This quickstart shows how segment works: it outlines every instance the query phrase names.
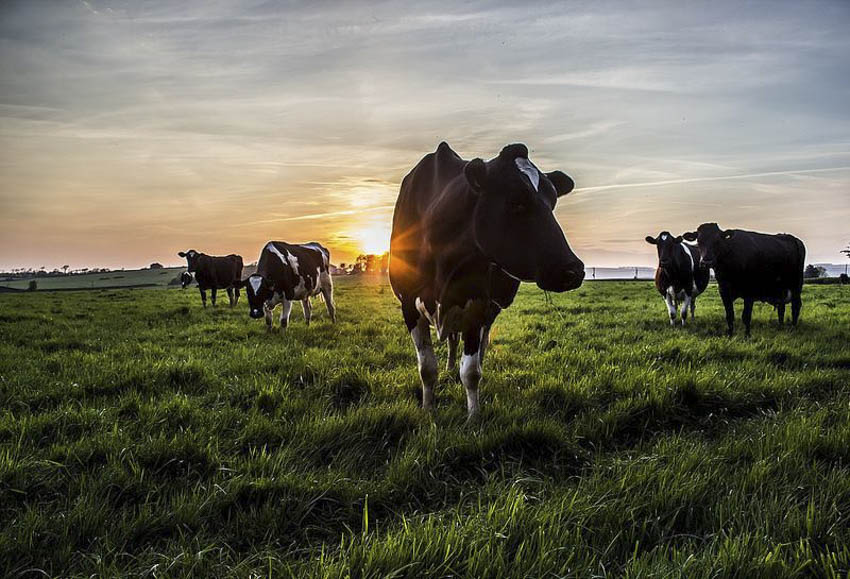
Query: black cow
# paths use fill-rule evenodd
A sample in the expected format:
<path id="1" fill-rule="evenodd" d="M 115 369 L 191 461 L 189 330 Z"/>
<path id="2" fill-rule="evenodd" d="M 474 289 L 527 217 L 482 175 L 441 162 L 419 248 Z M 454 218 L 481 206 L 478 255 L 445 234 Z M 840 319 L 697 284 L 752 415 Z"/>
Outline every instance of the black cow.
<path id="1" fill-rule="evenodd" d="M 212 305 L 216 306 L 216 295 L 218 289 L 226 289 L 231 307 L 235 306 L 239 298 L 239 290 L 243 265 L 243 261 L 241 256 L 233 254 L 226 256 L 210 256 L 191 249 L 185 252 L 181 251 L 178 256 L 187 258 L 188 268 L 187 273 L 193 274 L 198 285 L 204 308 L 206 305 L 206 289 L 211 290 L 211 297 Z"/>
<path id="2" fill-rule="evenodd" d="M 181 288 L 185 290 L 185 288 L 189 286 L 194 280 L 192 274 L 187 271 L 181 274 L 180 283 L 181 281 Z"/>
<path id="3" fill-rule="evenodd" d="M 681 324 L 685 325 L 689 307 L 692 318 L 695 314 L 696 299 L 707 287 L 710 276 L 709 268 L 702 265 L 694 256 L 697 248 L 684 243 L 681 236 L 674 237 L 667 231 L 662 231 L 656 239 L 651 236 L 645 237 L 646 242 L 656 246 L 659 260 L 655 275 L 655 286 L 666 302 L 671 325 L 675 324 L 679 302 L 682 302 L 681 315 Z"/>
<path id="4" fill-rule="evenodd" d="M 722 231 L 716 223 L 704 223 L 698 227 L 697 231 L 684 234 L 686 240 L 697 241 L 702 265 L 714 269 L 721 298 L 725 307 L 728 335 L 733 335 L 734 317 L 734 302 L 738 297 L 744 300 L 742 319 L 749 337 L 753 305 L 756 300 L 775 305 L 780 325 L 784 322 L 785 304 L 790 302 L 792 309 L 792 324 L 796 325 L 802 304 L 801 297 L 806 249 L 801 240 L 789 234 L 767 234 L 735 229 Z"/>
<path id="5" fill-rule="evenodd" d="M 326 248 L 315 242 L 296 245 L 278 241 L 271 241 L 266 244 L 261 252 L 256 272 L 242 282 L 250 307 L 250 316 L 256 319 L 265 317 L 268 331 L 272 330 L 272 311 L 278 303 L 282 304 L 282 311 L 280 317 L 280 325 L 282 333 L 287 327 L 291 310 L 292 301 L 301 300 L 306 324 L 309 325 L 312 311 L 310 298 L 321 293 L 331 319 L 335 323 L 335 309 L 332 278 L 329 271 L 330 255 Z"/>
<path id="6" fill-rule="evenodd" d="M 423 408 L 432 409 L 438 372 L 429 329 L 434 324 L 439 340 L 449 339 L 449 370 L 455 368 L 458 337 L 464 338 L 460 375 L 466 391 L 469 417 L 479 412 L 478 387 L 491 326 L 500 311 L 512 303 L 521 281 L 533 281 L 544 290 L 560 292 L 580 287 L 584 276 L 584 265 L 571 250 L 553 212 L 558 197 L 571 191 L 575 183 L 561 171 L 542 173 L 530 162 L 525 144 L 507 145 L 496 158 L 486 162 L 478 158 L 465 162 L 443 141 L 434 153 L 426 155 L 403 180 L 394 213 L 390 249 L 389 276 L 393 291 L 401 303 L 402 314 L 415 346 L 423 392 Z"/>

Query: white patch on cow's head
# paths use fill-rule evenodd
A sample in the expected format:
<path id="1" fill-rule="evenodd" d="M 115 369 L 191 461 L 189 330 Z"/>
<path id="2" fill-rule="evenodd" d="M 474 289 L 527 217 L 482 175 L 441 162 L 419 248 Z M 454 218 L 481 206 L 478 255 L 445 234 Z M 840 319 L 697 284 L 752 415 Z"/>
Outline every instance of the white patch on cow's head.
<path id="1" fill-rule="evenodd" d="M 668 239 L 668 235 L 666 234 L 662 234 L 660 237 L 661 241 L 666 241 Z"/>
<path id="2" fill-rule="evenodd" d="M 537 169 L 528 159 L 521 157 L 516 157 L 515 163 L 519 170 L 528 177 L 535 191 L 538 191 L 539 181 L 540 176 Z"/>
<path id="3" fill-rule="evenodd" d="M 258 275 L 253 275 L 249 278 L 249 282 L 255 294 L 257 294 L 262 284 L 262 277 Z"/>

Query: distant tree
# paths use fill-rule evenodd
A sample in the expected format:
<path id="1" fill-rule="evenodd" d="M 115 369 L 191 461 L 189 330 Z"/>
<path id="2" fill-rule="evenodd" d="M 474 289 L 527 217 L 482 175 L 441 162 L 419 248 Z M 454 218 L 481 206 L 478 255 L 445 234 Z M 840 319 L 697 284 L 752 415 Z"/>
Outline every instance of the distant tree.
<path id="1" fill-rule="evenodd" d="M 70 268 L 70 266 L 66 264 L 62 266 L 62 270 L 63 270 L 65 275 L 68 275 L 68 271 Z"/>
<path id="2" fill-rule="evenodd" d="M 163 269 L 163 265 L 161 263 L 155 262 L 150 264 L 149 269 L 153 270 L 154 269 Z"/>
<path id="3" fill-rule="evenodd" d="M 826 269 L 820 266 L 815 266 L 810 264 L 805 267 L 804 273 L 804 278 L 810 279 L 822 277 L 826 274 Z"/>
<path id="4" fill-rule="evenodd" d="M 37 290 L 38 286 L 38 284 L 36 280 L 30 280 L 28 286 L 27 291 L 28 291 L 32 292 Z"/>

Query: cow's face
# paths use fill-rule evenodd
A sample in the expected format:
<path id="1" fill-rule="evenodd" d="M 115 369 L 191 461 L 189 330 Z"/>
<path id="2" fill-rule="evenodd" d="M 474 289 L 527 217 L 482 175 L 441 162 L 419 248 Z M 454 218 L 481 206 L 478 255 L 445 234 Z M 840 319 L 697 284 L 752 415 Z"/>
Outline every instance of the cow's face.
<path id="1" fill-rule="evenodd" d="M 683 237 L 689 241 L 697 241 L 700 255 L 700 260 L 703 265 L 707 267 L 713 267 L 718 258 L 726 254 L 729 249 L 729 241 L 734 235 L 734 231 L 722 231 L 716 223 L 704 223 L 698 227 L 696 232 L 685 233 Z"/>
<path id="2" fill-rule="evenodd" d="M 181 276 L 181 283 L 182 289 L 184 289 L 190 285 L 192 284 L 193 278 L 192 274 L 187 271 L 188 272 L 183 272 Z"/>
<path id="3" fill-rule="evenodd" d="M 527 148 L 520 144 L 506 146 L 497 157 L 487 162 L 475 158 L 465 166 L 465 176 L 477 198 L 473 216 L 473 228 L 476 243 L 480 251 L 511 276 L 524 281 L 534 281 L 541 289 L 559 292 L 580 287 L 584 277 L 584 264 L 572 251 L 553 213 L 557 198 L 570 192 L 574 186 L 572 179 L 560 171 L 545 173 L 538 170 L 528 158 Z"/>
<path id="4" fill-rule="evenodd" d="M 648 236 L 645 238 L 646 242 L 656 246 L 660 266 L 663 268 L 668 266 L 672 263 L 676 250 L 683 239 L 683 236 L 674 237 L 667 231 L 663 231 L 655 238 Z"/>
<path id="5" fill-rule="evenodd" d="M 272 282 L 260 274 L 253 274 L 241 282 L 242 287 L 244 287 L 250 309 L 249 313 L 251 318 L 258 319 L 264 317 L 264 304 L 273 297 L 274 294 Z"/>
<path id="6" fill-rule="evenodd" d="M 185 252 L 182 251 L 178 253 L 178 256 L 187 259 L 188 268 L 188 272 L 191 273 L 197 271 L 198 262 L 201 254 L 193 249 L 191 249 Z"/>

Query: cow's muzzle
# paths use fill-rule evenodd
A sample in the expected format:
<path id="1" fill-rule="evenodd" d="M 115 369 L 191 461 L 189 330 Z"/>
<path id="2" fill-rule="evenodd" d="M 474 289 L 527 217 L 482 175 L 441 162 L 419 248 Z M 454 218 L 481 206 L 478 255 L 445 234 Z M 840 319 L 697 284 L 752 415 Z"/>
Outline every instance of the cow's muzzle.
<path id="1" fill-rule="evenodd" d="M 250 312 L 250 317 L 254 319 L 259 319 L 264 317 L 264 314 L 262 310 L 256 309 L 251 309 Z"/>
<path id="2" fill-rule="evenodd" d="M 556 271 L 546 275 L 541 276 L 537 281 L 537 286 L 546 291 L 561 292 L 568 291 L 580 287 L 585 277 L 585 272 L 583 266 L 576 268 L 565 269 L 558 272 Z"/>

